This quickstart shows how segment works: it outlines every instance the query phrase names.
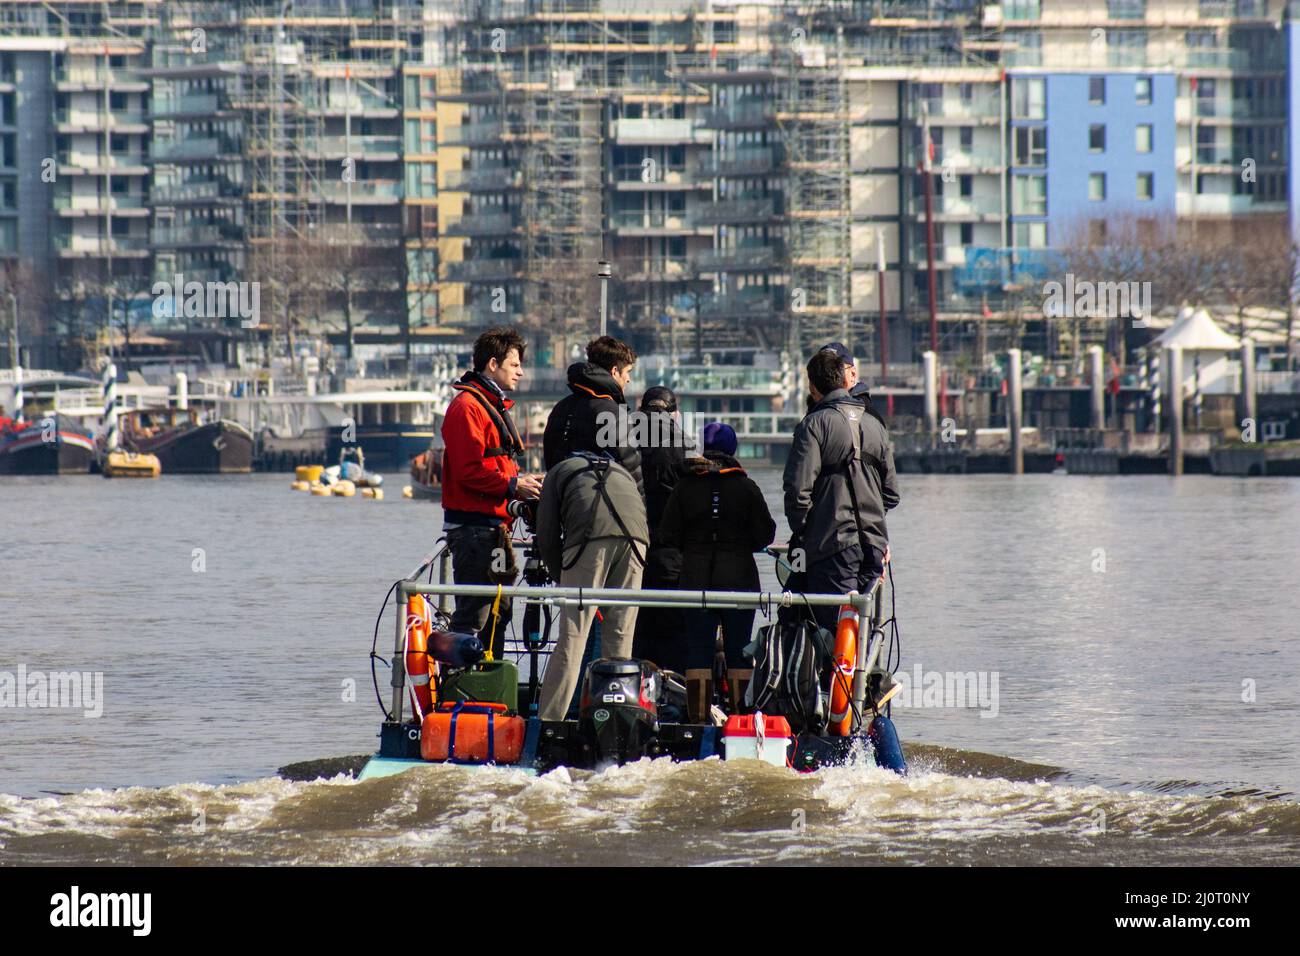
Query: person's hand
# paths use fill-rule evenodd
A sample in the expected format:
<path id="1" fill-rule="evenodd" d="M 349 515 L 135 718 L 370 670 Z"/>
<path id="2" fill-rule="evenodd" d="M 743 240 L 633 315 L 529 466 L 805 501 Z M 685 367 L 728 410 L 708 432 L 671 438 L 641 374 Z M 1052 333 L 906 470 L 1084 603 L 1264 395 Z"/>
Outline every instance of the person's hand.
<path id="1" fill-rule="evenodd" d="M 891 559 L 891 552 L 890 547 L 887 543 L 882 561 L 882 565 L 888 565 Z"/>
<path id="2" fill-rule="evenodd" d="M 522 474 L 516 478 L 516 498 L 526 500 L 539 498 L 542 490 L 542 479 L 540 475 L 532 474 Z"/>

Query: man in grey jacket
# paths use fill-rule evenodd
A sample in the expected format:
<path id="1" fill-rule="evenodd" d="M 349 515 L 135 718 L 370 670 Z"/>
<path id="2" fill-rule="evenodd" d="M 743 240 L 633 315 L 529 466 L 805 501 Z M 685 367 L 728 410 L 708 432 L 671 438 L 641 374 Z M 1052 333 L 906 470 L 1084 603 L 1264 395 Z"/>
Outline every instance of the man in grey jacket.
<path id="1" fill-rule="evenodd" d="M 863 401 L 846 391 L 844 360 L 833 350 L 824 349 L 813 356 L 806 369 L 814 405 L 795 430 L 783 478 L 785 513 L 791 529 L 791 562 L 805 572 L 800 588 L 808 593 L 865 592 L 888 559 L 888 536 L 884 514 L 899 503 L 893 453 L 884 424 L 866 411 Z M 837 608 L 816 608 L 817 621 L 833 631 Z"/>
<path id="2" fill-rule="evenodd" d="M 546 473 L 538 511 L 536 537 L 540 555 L 554 579 L 563 587 L 639 589 L 649 540 L 645 503 L 633 476 L 623 465 L 604 455 L 580 451 L 562 460 Z M 581 675 L 586 640 L 597 608 L 594 604 L 583 608 L 564 608 L 560 636 L 548 663 L 541 691 L 539 717 L 544 720 L 563 720 Z M 637 607 L 612 607 L 605 610 L 601 634 L 601 657 L 628 658 L 631 654 Z"/>

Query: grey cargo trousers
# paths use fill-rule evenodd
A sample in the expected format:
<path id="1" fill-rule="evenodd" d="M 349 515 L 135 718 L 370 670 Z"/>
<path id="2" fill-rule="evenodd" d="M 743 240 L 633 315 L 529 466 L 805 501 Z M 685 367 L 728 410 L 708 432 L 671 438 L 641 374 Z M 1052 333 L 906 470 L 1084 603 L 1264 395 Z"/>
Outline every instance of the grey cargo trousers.
<path id="1" fill-rule="evenodd" d="M 547 665 L 541 690 L 539 717 L 543 720 L 564 720 L 579 679 L 589 631 L 595 616 L 596 604 L 581 608 L 567 607 L 563 610 L 560 636 Z M 560 585 L 564 587 L 636 589 L 640 587 L 643 569 L 627 540 L 622 538 L 596 538 L 588 541 L 583 552 L 574 565 L 561 573 Z M 612 607 L 602 610 L 601 656 L 605 658 L 630 658 L 638 607 Z M 572 559 L 573 551 L 565 551 L 565 563 Z"/>

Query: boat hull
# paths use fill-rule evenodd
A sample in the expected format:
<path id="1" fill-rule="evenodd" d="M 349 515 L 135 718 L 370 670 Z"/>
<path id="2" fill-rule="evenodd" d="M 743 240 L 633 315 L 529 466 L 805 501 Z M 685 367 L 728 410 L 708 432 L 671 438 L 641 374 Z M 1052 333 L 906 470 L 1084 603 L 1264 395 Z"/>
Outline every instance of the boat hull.
<path id="1" fill-rule="evenodd" d="M 38 424 L 4 440 L 0 439 L 0 475 L 66 475 L 89 474 L 95 458 L 95 446 L 92 438 L 84 432 L 61 428 L 48 432 Z"/>
<path id="2" fill-rule="evenodd" d="M 251 434 L 240 425 L 224 420 L 191 427 L 171 429 L 153 438 L 123 441 L 126 450 L 158 456 L 164 475 L 181 474 L 239 474 L 252 472 L 253 440 Z"/>
<path id="3" fill-rule="evenodd" d="M 865 732 L 849 737 L 833 737 L 802 733 L 794 739 L 787 765 L 803 772 L 850 762 L 856 754 L 874 754 L 876 764 L 903 775 L 908 771 L 891 721 L 881 714 Z M 599 765 L 580 723 L 574 720 L 548 721 L 529 718 L 520 762 L 503 766 L 541 774 L 561 766 L 577 769 L 596 769 Z M 721 726 L 661 723 L 655 735 L 653 750 L 644 756 L 684 761 L 726 757 Z M 420 725 L 385 722 L 381 728 L 379 752 L 370 759 L 357 775 L 363 780 L 395 774 L 417 766 L 431 765 L 420 756 Z"/>
<path id="4" fill-rule="evenodd" d="M 399 472 L 408 468 L 412 459 L 428 449 L 435 433 L 432 425 L 397 424 L 357 425 L 349 430 L 349 438 L 356 438 L 353 442 L 344 443 L 344 427 L 332 427 L 327 430 L 325 460 L 337 461 L 345 447 L 360 447 L 365 457 L 368 469 L 381 472 Z"/>

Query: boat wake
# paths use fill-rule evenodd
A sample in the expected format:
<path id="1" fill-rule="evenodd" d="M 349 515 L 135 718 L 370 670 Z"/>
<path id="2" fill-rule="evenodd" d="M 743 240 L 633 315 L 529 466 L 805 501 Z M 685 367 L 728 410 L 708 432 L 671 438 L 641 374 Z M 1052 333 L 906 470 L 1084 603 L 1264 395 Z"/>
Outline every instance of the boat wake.
<path id="1" fill-rule="evenodd" d="M 180 784 L 157 789 L 92 790 L 66 796 L 31 798 L 0 795 L 0 861 L 11 864 L 538 864 L 961 864 L 1293 864 L 1300 856 L 1300 805 L 1284 793 L 1174 781 L 1129 785 L 1083 780 L 1059 769 L 990 755 L 915 745 L 908 749 L 912 773 L 904 778 L 864 762 L 800 775 L 756 762 L 646 760 L 596 773 L 562 768 L 538 777 L 517 769 L 433 765 L 362 783 L 345 774 L 313 781 L 270 778 L 229 785 Z"/>

